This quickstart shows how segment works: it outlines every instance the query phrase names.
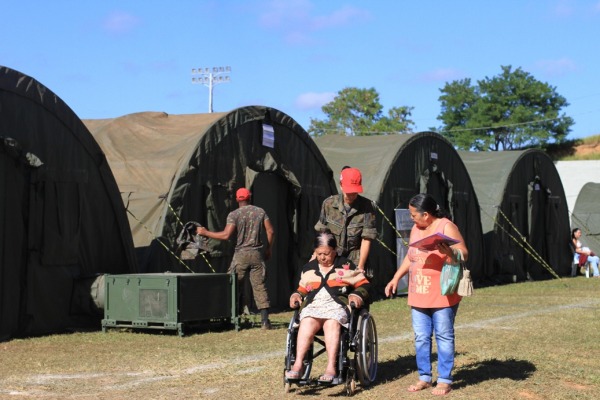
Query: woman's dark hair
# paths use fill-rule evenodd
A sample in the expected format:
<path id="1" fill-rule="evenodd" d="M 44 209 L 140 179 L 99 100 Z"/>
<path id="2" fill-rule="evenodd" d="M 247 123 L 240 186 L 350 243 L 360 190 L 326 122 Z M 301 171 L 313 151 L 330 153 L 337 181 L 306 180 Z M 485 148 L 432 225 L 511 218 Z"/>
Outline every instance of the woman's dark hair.
<path id="1" fill-rule="evenodd" d="M 575 236 L 574 236 L 576 232 L 580 230 L 580 228 L 575 228 L 573 229 L 572 230 L 572 234 L 571 232 L 572 239 L 575 239 Z"/>
<path id="2" fill-rule="evenodd" d="M 334 249 L 337 247 L 337 242 L 335 237 L 329 229 L 322 229 L 316 236 L 314 242 L 313 248 L 324 246 L 328 246 Z"/>
<path id="3" fill-rule="evenodd" d="M 409 202 L 409 205 L 413 207 L 420 213 L 426 212 L 433 216 L 437 218 L 450 217 L 439 205 L 431 195 L 423 193 L 413 196 Z"/>

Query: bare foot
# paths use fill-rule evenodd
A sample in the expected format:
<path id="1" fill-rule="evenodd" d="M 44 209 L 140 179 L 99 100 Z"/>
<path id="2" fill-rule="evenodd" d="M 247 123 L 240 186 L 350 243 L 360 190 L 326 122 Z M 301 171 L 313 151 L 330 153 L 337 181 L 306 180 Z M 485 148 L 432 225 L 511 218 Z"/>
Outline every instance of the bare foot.
<path id="1" fill-rule="evenodd" d="M 285 377 L 288 379 L 300 379 L 304 373 L 303 368 L 301 365 L 298 369 L 294 364 L 291 369 L 285 372 Z"/>
<path id="2" fill-rule="evenodd" d="M 410 392 L 417 392 L 431 387 L 432 386 L 431 383 L 419 380 L 416 384 L 409 386 L 407 390 Z"/>
<path id="3" fill-rule="evenodd" d="M 432 393 L 433 395 L 442 396 L 447 395 L 452 389 L 451 390 L 451 385 L 446 383 L 438 383 L 434 389 L 433 388 Z"/>

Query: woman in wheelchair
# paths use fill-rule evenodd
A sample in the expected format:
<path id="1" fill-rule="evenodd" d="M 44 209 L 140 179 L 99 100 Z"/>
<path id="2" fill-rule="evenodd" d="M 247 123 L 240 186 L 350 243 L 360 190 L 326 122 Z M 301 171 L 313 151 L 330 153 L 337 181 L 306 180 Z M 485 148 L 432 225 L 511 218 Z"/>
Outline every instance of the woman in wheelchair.
<path id="1" fill-rule="evenodd" d="M 336 249 L 336 239 L 328 229 L 317 234 L 314 244 L 316 258 L 310 261 L 303 267 L 298 288 L 290 297 L 290 307 L 294 309 L 300 307 L 299 319 L 300 323 L 298 330 L 295 362 L 285 374 L 288 380 L 296 380 L 301 378 L 303 374 L 303 361 L 313 342 L 316 334 L 322 330 L 324 335 L 325 346 L 327 354 L 327 365 L 323 375 L 319 376 L 319 383 L 332 383 L 336 376 L 336 358 L 339 348 L 339 339 L 342 326 L 348 327 L 350 315 L 349 303 L 354 303 L 355 308 L 359 308 L 366 304 L 369 298 L 370 284 L 362 272 L 358 271 L 353 263 L 345 258 L 337 256 Z"/>

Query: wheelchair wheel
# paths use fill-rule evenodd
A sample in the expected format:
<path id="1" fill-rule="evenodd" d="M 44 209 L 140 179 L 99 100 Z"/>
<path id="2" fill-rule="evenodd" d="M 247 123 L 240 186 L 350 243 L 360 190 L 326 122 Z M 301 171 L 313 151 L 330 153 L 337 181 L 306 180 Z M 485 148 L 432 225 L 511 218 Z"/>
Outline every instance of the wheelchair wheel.
<path id="1" fill-rule="evenodd" d="M 314 354 L 314 348 L 312 343 L 305 356 L 303 363 L 303 368 L 304 372 L 300 378 L 301 379 L 291 381 L 285 377 L 286 371 L 290 370 L 295 362 L 296 354 L 298 329 L 297 312 L 296 313 L 289 323 L 286 340 L 285 366 L 283 372 L 284 393 L 288 393 L 291 387 L 291 383 L 307 384 L 310 376 Z"/>
<path id="2" fill-rule="evenodd" d="M 287 369 L 288 371 L 295 362 L 296 349 L 297 329 L 295 325 L 295 320 L 293 317 L 288 327 L 286 341 L 285 366 L 284 373 Z"/>
<path id="3" fill-rule="evenodd" d="M 353 374 L 351 375 L 349 374 L 346 379 L 345 386 L 346 393 L 348 396 L 352 396 L 356 391 L 356 381 L 354 378 Z"/>
<path id="4" fill-rule="evenodd" d="M 375 380 L 377 371 L 378 347 L 376 326 L 373 318 L 369 313 L 365 312 L 360 315 L 357 326 L 357 347 L 356 351 L 357 373 L 361 385 L 367 386 Z"/>

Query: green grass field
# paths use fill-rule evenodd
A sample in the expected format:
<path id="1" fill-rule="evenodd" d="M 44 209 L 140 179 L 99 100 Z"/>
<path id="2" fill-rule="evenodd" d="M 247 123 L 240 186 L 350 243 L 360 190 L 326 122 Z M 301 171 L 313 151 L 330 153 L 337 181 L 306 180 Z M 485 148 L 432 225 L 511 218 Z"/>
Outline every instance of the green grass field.
<path id="1" fill-rule="evenodd" d="M 15 340 L 0 343 L 0 399 L 231 399 L 330 398 L 345 397 L 343 385 L 328 388 L 294 387 L 290 393 L 284 395 L 282 379 L 286 330 L 291 312 L 272 314 L 275 329 L 267 331 L 249 327 L 238 331 L 203 332 L 180 337 L 173 333 L 137 332 L 117 330 L 59 335 Z M 474 297 L 462 299 L 456 323 L 457 349 L 454 390 L 446 397 L 460 399 L 596 399 L 600 395 L 600 279 L 577 277 L 558 280 L 522 283 L 477 289 Z M 379 341 L 378 379 L 367 389 L 359 385 L 354 399 L 432 398 L 431 392 L 407 393 L 406 388 L 417 379 L 409 311 L 405 297 L 376 302 L 370 308 L 376 321 Z M 324 359 L 316 359 L 312 375 L 320 374 Z"/>

